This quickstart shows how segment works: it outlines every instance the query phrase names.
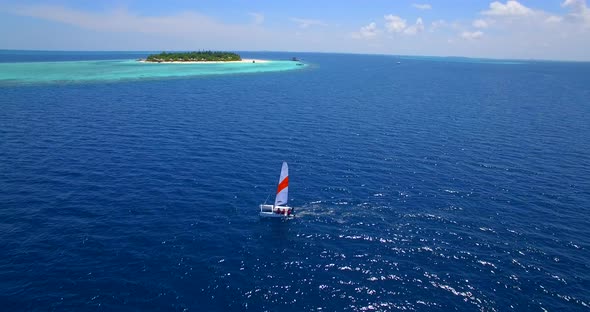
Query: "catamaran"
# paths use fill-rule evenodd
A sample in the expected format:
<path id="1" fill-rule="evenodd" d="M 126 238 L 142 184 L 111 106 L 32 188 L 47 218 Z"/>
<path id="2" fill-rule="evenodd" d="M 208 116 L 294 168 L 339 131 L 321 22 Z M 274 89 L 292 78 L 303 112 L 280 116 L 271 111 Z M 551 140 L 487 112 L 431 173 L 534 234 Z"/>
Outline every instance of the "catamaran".
<path id="1" fill-rule="evenodd" d="M 260 216 L 263 217 L 288 218 L 293 218 L 293 208 L 287 206 L 288 198 L 288 185 L 289 181 L 288 170 L 288 166 L 286 162 L 283 162 L 279 181 L 276 194 L 275 201 L 273 205 L 265 204 L 260 204 Z"/>

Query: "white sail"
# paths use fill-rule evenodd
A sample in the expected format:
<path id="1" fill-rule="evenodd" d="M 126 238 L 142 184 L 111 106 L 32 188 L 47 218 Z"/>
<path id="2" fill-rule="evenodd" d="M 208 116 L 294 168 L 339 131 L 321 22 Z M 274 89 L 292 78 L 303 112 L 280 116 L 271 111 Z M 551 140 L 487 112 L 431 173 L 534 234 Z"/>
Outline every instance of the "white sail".
<path id="1" fill-rule="evenodd" d="M 274 205 L 277 206 L 286 205 L 288 200 L 288 184 L 289 180 L 288 171 L 288 166 L 286 162 L 283 162 L 280 177 L 278 186 Z"/>

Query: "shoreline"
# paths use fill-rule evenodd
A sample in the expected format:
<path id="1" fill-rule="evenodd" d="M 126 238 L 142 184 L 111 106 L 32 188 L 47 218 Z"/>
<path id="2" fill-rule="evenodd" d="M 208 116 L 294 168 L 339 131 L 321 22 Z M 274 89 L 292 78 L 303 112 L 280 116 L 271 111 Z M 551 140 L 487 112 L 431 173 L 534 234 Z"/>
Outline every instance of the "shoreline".
<path id="1" fill-rule="evenodd" d="M 243 59 L 239 61 L 168 61 L 156 62 L 148 61 L 144 60 L 140 60 L 137 62 L 145 63 L 166 64 L 212 64 L 233 63 L 266 63 L 270 62 L 269 60 L 255 59 Z"/>

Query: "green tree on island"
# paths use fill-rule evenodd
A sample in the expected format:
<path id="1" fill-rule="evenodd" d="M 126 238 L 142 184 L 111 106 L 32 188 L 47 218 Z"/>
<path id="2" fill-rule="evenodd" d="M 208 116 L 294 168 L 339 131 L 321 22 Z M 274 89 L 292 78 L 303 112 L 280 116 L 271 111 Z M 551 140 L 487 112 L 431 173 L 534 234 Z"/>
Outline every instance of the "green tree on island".
<path id="1" fill-rule="evenodd" d="M 213 51 L 195 51 L 191 52 L 175 52 L 171 53 L 163 52 L 159 54 L 155 54 L 149 55 L 146 59 L 146 61 L 151 62 L 178 62 L 182 61 L 186 62 L 190 61 L 211 62 L 216 61 L 214 62 L 240 61 L 241 59 L 240 55 L 231 52 Z"/>

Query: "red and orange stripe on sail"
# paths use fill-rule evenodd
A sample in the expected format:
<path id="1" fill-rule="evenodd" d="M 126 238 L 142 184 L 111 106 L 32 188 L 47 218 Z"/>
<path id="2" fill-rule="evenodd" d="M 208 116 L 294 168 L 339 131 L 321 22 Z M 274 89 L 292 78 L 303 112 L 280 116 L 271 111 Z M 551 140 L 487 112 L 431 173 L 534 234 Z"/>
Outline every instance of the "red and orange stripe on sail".
<path id="1" fill-rule="evenodd" d="M 277 194 L 278 194 L 283 190 L 288 187 L 289 178 L 287 175 L 279 184 L 277 190 Z"/>

